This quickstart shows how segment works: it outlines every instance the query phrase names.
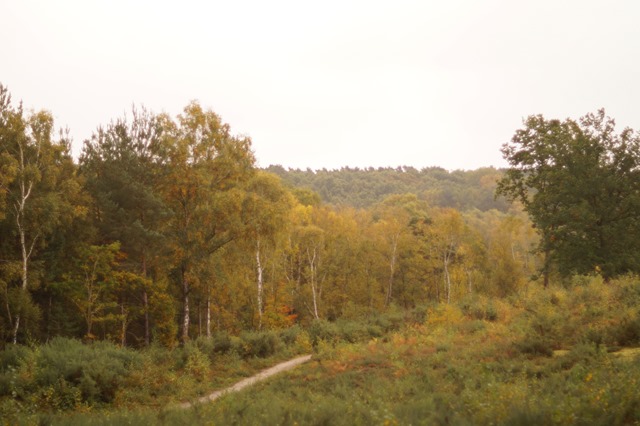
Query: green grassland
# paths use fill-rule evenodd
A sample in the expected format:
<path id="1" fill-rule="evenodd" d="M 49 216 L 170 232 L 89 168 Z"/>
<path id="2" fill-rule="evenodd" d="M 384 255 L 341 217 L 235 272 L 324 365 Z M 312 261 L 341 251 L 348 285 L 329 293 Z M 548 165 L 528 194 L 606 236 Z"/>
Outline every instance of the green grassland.
<path id="1" fill-rule="evenodd" d="M 296 326 L 287 330 L 246 333 L 238 337 L 219 334 L 212 339 L 200 339 L 174 351 L 158 348 L 141 351 L 125 350 L 101 341 L 88 346 L 76 341 L 58 339 L 40 347 L 11 347 L 1 354 L 0 413 L 5 424 L 267 424 L 298 425 L 511 424 L 640 424 L 640 357 L 636 348 L 640 345 L 640 279 L 629 277 L 605 283 L 600 278 L 580 277 L 562 287 L 544 289 L 532 284 L 520 293 L 501 300 L 471 294 L 456 304 L 436 304 L 407 312 L 397 309 L 357 321 L 317 322 L 305 330 Z M 314 352 L 313 361 L 235 394 L 227 394 L 216 402 L 182 411 L 174 405 L 226 386 L 265 367 L 307 351 Z"/>

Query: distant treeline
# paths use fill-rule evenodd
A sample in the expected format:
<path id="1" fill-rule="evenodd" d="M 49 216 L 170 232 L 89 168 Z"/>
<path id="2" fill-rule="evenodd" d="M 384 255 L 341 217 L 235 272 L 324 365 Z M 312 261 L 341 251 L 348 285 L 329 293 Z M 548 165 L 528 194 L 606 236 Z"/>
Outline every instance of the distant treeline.
<path id="1" fill-rule="evenodd" d="M 271 165 L 266 170 L 281 177 L 285 183 L 297 188 L 308 188 L 319 194 L 323 202 L 337 206 L 349 206 L 359 208 L 370 207 L 384 200 L 388 195 L 411 193 L 433 206 L 451 208 L 463 211 L 475 209 L 486 211 L 493 209 L 506 212 L 510 205 L 503 197 L 495 198 L 496 183 L 503 175 L 504 171 L 490 167 L 469 171 L 456 170 L 451 172 L 439 167 L 424 168 L 419 170 L 413 167 L 406 166 L 394 168 L 354 168 L 346 167 L 336 170 L 286 169 L 279 165 Z"/>

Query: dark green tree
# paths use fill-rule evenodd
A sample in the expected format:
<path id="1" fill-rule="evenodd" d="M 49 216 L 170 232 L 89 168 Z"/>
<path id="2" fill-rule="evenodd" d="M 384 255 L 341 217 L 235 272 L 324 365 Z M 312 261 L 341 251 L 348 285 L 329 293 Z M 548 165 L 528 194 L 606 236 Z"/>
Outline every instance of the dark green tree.
<path id="1" fill-rule="evenodd" d="M 628 128 L 619 134 L 615 134 L 615 122 L 601 110 L 594 114 L 589 114 L 579 120 L 548 120 L 539 115 L 525 119 L 525 128 L 517 130 L 511 142 L 503 146 L 502 153 L 511 166 L 499 183 L 496 192 L 511 200 L 520 201 L 541 236 L 539 250 L 546 255 L 543 268 L 544 286 L 548 286 L 550 270 L 554 264 L 562 275 L 600 273 L 607 279 L 626 272 L 640 270 L 637 239 L 640 231 L 640 180 L 638 175 L 640 163 L 640 145 L 638 135 Z"/>
<path id="2" fill-rule="evenodd" d="M 166 168 L 166 157 L 162 142 L 163 129 L 160 118 L 144 109 L 138 110 L 133 108 L 131 122 L 124 118 L 116 120 L 105 127 L 100 127 L 85 144 L 80 161 L 81 171 L 86 180 L 86 188 L 94 198 L 93 216 L 100 235 L 100 244 L 118 241 L 127 257 L 122 266 L 128 271 L 138 274 L 143 278 L 158 277 L 163 253 L 163 227 L 170 213 L 162 198 L 160 191 L 163 173 Z M 144 341 L 148 346 L 150 339 L 149 296 L 147 287 L 142 287 L 139 297 L 143 312 Z"/>

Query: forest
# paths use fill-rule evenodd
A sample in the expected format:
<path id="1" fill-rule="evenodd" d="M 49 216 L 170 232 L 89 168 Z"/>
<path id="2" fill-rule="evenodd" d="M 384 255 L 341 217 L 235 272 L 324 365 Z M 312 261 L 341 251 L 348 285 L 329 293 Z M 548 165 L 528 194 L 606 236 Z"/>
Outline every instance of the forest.
<path id="1" fill-rule="evenodd" d="M 156 386 L 145 382 L 147 397 L 127 395 L 137 369 L 154 378 L 153 365 L 190 377 L 176 398 L 192 398 L 212 385 L 263 367 L 266 360 L 315 351 L 324 372 L 359 362 L 355 345 L 368 345 L 375 364 L 401 376 L 417 367 L 406 359 L 416 347 L 433 346 L 435 356 L 454 352 L 457 331 L 470 338 L 467 344 L 502 350 L 502 343 L 529 360 L 532 355 L 549 359 L 570 344 L 581 345 L 573 364 L 603 359 L 602 345 L 619 349 L 639 345 L 640 248 L 640 136 L 630 128 L 616 134 L 614 121 L 602 110 L 575 120 L 550 120 L 531 115 L 502 150 L 509 169 L 484 168 L 468 171 L 410 167 L 325 170 L 289 169 L 276 165 L 258 169 L 250 138 L 236 135 L 220 116 L 196 102 L 189 103 L 176 118 L 136 107 L 126 116 L 103 122 L 85 142 L 78 158 L 72 157 L 69 131 L 57 131 L 51 111 L 25 111 L 0 84 L 0 415 L 29 423 L 37 413 L 88 412 L 94 407 L 138 407 L 172 399 L 159 389 L 172 379 L 158 376 Z M 353 409 L 361 424 L 398 424 L 414 419 L 389 411 L 396 423 Z M 491 329 L 508 318 L 520 318 L 519 332 Z M 440 414 L 454 406 L 455 395 L 432 400 Z M 606 297 L 610 307 L 585 314 L 587 299 L 595 305 Z M 632 419 L 640 420 L 640 400 L 628 395 Z M 77 356 L 77 369 L 68 372 L 59 359 Z M 568 370 L 559 364 L 537 365 L 541 378 L 545 371 Z M 295 418 L 272 417 L 273 424 L 294 424 Z M 398 361 L 393 368 L 380 358 L 383 353 Z M 437 417 L 425 423 L 448 423 L 453 417 Z M 471 340 L 489 329 L 493 338 Z M 453 356 L 448 369 L 464 368 Z M 465 389 L 460 377 L 450 371 L 453 382 Z"/>

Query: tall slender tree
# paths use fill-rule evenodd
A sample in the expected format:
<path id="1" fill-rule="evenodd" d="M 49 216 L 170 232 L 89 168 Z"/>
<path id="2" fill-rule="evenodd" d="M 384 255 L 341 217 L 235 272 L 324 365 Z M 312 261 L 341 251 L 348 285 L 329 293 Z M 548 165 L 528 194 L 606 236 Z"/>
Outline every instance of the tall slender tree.
<path id="1" fill-rule="evenodd" d="M 203 110 L 199 104 L 192 101 L 178 118 L 178 123 L 167 127 L 168 131 L 164 138 L 169 158 L 169 166 L 163 189 L 165 201 L 172 212 L 168 230 L 169 243 L 172 249 L 176 275 L 180 285 L 182 304 L 181 338 L 184 343 L 188 340 L 191 317 L 190 296 L 197 278 L 198 267 L 211 255 L 241 235 L 243 228 L 241 212 L 243 195 L 243 186 L 254 172 L 254 159 L 249 138 L 232 136 L 228 125 L 223 123 L 218 115 L 209 110 Z"/>
<path id="2" fill-rule="evenodd" d="M 18 295 L 15 307 L 7 303 L 8 319 L 12 330 L 10 339 L 16 344 L 25 310 L 31 303 L 30 290 L 38 283 L 33 278 L 31 267 L 33 259 L 42 248 L 46 247 L 48 238 L 60 223 L 65 214 L 73 214 L 73 208 L 68 207 L 68 200 L 64 190 L 69 179 L 73 179 L 73 175 L 63 173 L 66 165 L 71 163 L 70 142 L 61 135 L 60 139 L 55 140 L 53 116 L 45 111 L 35 112 L 25 115 L 21 105 L 16 108 L 11 104 L 11 98 L 6 88 L 0 84 L 0 168 L 5 175 L 0 180 L 1 194 L 4 198 L 7 208 L 4 216 L 11 234 L 11 244 L 17 249 L 8 251 L 6 262 L 18 262 L 20 266 L 19 280 L 17 284 Z M 16 251 L 20 254 L 14 257 Z"/>

